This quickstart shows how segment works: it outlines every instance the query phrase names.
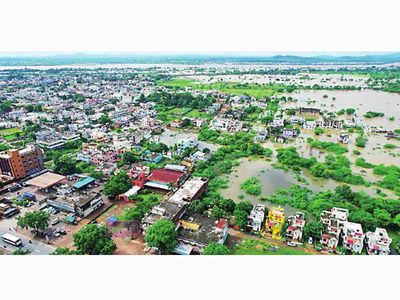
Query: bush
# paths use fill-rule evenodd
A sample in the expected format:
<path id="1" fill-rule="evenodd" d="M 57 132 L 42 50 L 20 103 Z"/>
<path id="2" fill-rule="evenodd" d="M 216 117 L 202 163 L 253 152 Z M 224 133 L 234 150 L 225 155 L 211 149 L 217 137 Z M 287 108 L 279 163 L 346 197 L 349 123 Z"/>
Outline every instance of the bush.
<path id="1" fill-rule="evenodd" d="M 251 178 L 247 180 L 243 183 L 240 186 L 240 188 L 250 195 L 256 195 L 256 196 L 261 194 L 261 188 L 259 179 L 255 178 L 256 177 L 251 177 Z"/>

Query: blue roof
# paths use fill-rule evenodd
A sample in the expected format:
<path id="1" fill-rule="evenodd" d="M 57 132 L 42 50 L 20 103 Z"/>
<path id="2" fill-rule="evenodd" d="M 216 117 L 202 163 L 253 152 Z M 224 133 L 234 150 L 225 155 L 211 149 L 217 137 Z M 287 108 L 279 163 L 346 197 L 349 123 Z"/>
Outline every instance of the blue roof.
<path id="1" fill-rule="evenodd" d="M 107 220 L 107 222 L 114 223 L 118 221 L 118 219 L 114 216 L 110 216 Z"/>
<path id="2" fill-rule="evenodd" d="M 73 183 L 73 187 L 79 189 L 87 185 L 88 184 L 93 183 L 91 182 L 95 181 L 95 178 L 91 177 L 87 177 L 83 179 L 74 184 Z"/>

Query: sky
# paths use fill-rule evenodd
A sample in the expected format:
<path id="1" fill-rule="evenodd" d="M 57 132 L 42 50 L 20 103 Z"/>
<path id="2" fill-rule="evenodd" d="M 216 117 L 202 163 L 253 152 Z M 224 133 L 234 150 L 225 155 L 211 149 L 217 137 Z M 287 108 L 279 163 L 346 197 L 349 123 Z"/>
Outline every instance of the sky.
<path id="1" fill-rule="evenodd" d="M 325 51 L 333 52 L 342 51 L 400 51 L 399 22 L 400 1 L 384 0 L 375 1 L 341 0 L 330 1 L 316 0 L 238 0 L 166 0 L 162 1 L 148 0 L 112 0 L 108 1 L 94 0 L 0 0 L 0 52 L 34 52 L 39 51 L 62 52 L 197 52 L 262 52 Z"/>

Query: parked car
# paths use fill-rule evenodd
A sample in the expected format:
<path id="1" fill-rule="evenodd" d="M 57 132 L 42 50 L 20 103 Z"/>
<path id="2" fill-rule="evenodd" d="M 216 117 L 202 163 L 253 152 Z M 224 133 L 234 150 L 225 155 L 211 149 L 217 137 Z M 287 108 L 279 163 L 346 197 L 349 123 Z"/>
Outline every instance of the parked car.
<path id="1" fill-rule="evenodd" d="M 59 223 L 60 221 L 58 217 L 54 218 L 50 221 L 50 224 L 54 226 L 55 225 Z"/>

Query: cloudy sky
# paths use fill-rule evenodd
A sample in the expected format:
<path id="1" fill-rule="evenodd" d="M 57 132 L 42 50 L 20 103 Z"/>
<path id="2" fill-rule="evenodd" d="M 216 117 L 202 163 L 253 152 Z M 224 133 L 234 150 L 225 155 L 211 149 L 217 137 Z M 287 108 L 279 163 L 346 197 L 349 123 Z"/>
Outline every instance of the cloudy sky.
<path id="1" fill-rule="evenodd" d="M 161 52 L 246 51 L 268 52 L 275 51 L 399 51 L 400 47 L 398 14 L 400 10 L 400 1 L 384 0 L 375 1 L 341 0 L 330 1 L 326 0 L 239 0 L 166 0 L 162 1 L 148 0 L 111 0 L 107 1 L 95 0 L 0 0 L 0 52 L 28 51 L 157 51 Z"/>

